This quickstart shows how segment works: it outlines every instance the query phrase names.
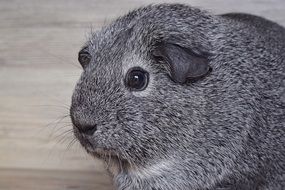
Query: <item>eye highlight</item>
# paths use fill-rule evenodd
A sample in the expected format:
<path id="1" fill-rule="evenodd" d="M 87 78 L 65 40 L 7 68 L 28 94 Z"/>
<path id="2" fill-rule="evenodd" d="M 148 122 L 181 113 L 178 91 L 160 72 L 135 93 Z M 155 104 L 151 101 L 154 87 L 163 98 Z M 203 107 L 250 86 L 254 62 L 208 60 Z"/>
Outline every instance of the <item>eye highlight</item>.
<path id="1" fill-rule="evenodd" d="M 127 87 L 132 91 L 140 91 L 144 90 L 147 86 L 149 82 L 149 73 L 143 69 L 139 67 L 134 67 L 130 69 L 129 69 L 125 77 L 125 83 L 126 87 Z"/>
<path id="2" fill-rule="evenodd" d="M 78 56 L 78 60 L 82 67 L 84 68 L 89 64 L 91 60 L 91 56 L 87 50 L 87 48 L 83 48 L 79 53 Z"/>

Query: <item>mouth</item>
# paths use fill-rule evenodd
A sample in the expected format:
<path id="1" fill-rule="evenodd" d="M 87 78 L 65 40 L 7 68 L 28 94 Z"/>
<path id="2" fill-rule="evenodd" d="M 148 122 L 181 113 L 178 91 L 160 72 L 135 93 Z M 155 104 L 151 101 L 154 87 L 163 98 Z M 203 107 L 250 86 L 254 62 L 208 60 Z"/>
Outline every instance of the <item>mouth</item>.
<path id="1" fill-rule="evenodd" d="M 80 144 L 84 147 L 88 154 L 89 154 L 93 157 L 101 160 L 105 163 L 106 169 L 112 177 L 118 174 L 123 171 L 127 171 L 130 169 L 130 165 L 128 161 L 120 156 L 113 150 L 95 147 L 96 146 L 92 144 L 92 141 L 83 135 L 75 133 L 76 138 L 79 140 Z"/>
<path id="2" fill-rule="evenodd" d="M 93 140 L 88 136 L 83 135 L 76 131 L 74 131 L 74 134 L 82 146 L 83 146 L 87 153 L 96 158 L 102 159 L 106 161 L 106 159 L 112 159 L 116 160 L 118 159 L 122 161 L 126 161 L 126 160 L 120 157 L 118 153 L 114 150 L 101 147 L 99 147 L 93 143 Z"/>

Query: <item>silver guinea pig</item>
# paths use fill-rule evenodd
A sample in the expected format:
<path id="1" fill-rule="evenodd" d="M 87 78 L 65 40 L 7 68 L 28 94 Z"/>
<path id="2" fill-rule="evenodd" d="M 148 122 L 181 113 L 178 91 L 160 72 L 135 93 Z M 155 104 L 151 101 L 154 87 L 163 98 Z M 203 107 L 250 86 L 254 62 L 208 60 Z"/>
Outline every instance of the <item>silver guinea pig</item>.
<path id="1" fill-rule="evenodd" d="M 93 33 L 80 51 L 78 59 L 84 69 L 73 93 L 70 114 L 75 135 L 87 152 L 105 162 L 114 182 L 114 186 L 119 190 L 240 190 L 285 190 L 285 29 L 278 24 L 257 16 L 237 13 L 214 15 L 205 11 L 182 4 L 159 4 L 139 8 L 117 19 L 99 31 Z"/>

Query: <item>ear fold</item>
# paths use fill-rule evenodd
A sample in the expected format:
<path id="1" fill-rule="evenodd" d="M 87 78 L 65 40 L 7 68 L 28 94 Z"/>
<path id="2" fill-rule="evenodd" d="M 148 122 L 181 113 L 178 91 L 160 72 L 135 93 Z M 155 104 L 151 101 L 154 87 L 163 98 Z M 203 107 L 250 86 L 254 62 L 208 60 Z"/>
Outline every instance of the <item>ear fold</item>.
<path id="1" fill-rule="evenodd" d="M 185 83 L 188 79 L 192 80 L 196 80 L 208 74 L 211 70 L 211 69 L 208 63 L 208 59 L 207 58 L 197 54 L 188 49 L 182 47 L 174 44 L 168 43 L 160 43 L 153 52 L 154 57 L 159 59 L 163 58 L 162 59 L 169 65 L 171 73 L 171 77 L 174 81 L 179 83 L 181 84 Z"/>

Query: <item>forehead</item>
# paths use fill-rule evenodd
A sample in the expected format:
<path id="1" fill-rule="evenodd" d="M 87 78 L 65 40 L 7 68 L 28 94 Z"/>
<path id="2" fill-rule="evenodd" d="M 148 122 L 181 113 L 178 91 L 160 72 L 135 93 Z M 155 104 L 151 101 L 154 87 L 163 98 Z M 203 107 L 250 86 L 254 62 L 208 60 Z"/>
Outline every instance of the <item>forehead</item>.
<path id="1" fill-rule="evenodd" d="M 101 64 L 106 66 L 109 65 L 113 65 L 114 63 L 118 64 L 126 54 L 130 53 L 131 51 L 127 42 L 128 40 L 127 31 L 121 30 L 116 30 L 111 27 L 107 27 L 109 28 L 104 28 L 100 31 L 91 34 L 88 41 L 86 45 L 88 50 L 92 57 L 93 61 L 100 65 Z"/>
<path id="2" fill-rule="evenodd" d="M 89 39 L 86 45 L 88 50 L 92 57 L 92 62 L 93 66 L 104 67 L 115 67 L 120 66 L 124 73 L 131 67 L 139 66 L 146 70 L 149 67 L 147 59 L 147 51 L 146 44 L 142 42 L 139 38 L 139 34 L 134 30 L 134 27 L 121 28 L 121 25 L 112 24 L 96 32 L 91 34 Z"/>
<path id="3" fill-rule="evenodd" d="M 97 50 L 101 49 L 105 47 L 105 48 L 115 50 L 112 48 L 117 47 L 121 47 L 129 45 L 128 42 L 132 37 L 133 35 L 133 27 L 126 25 L 123 24 L 122 21 L 116 21 L 106 26 L 95 32 L 91 32 L 88 42 L 87 41 L 88 45 Z"/>

